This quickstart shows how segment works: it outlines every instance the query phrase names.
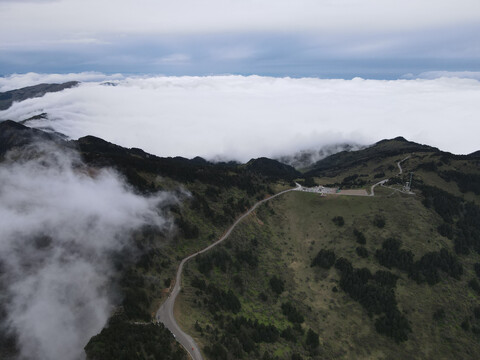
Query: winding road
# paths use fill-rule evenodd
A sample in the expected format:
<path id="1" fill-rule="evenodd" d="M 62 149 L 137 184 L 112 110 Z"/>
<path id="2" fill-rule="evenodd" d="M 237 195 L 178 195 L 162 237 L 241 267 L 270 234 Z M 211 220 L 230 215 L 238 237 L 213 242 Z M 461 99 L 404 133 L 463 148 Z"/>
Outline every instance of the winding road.
<path id="1" fill-rule="evenodd" d="M 411 157 L 409 154 L 408 156 L 398 162 L 397 165 L 399 169 L 399 174 L 400 176 L 403 172 L 403 170 L 400 164 L 405 161 Z"/>
<path id="2" fill-rule="evenodd" d="M 170 295 L 164 303 L 160 307 L 156 314 L 156 321 L 164 324 L 172 333 L 178 342 L 185 348 L 192 358 L 194 360 L 204 360 L 199 349 L 193 338 L 181 330 L 174 317 L 174 306 L 176 298 L 181 289 L 181 283 L 182 273 L 185 263 L 196 256 L 200 254 L 208 251 L 222 242 L 227 239 L 236 226 L 254 211 L 260 205 L 274 198 L 291 191 L 298 189 L 298 185 L 297 188 L 294 188 L 282 191 L 258 202 L 244 214 L 240 216 L 220 239 L 200 251 L 188 256 L 182 260 L 177 271 L 175 284 Z"/>
<path id="3" fill-rule="evenodd" d="M 164 324 L 172 333 L 178 342 L 185 348 L 192 358 L 194 360 L 203 360 L 203 358 L 199 348 L 192 337 L 182 331 L 174 317 L 174 307 L 175 301 L 181 289 L 181 284 L 182 274 L 185 263 L 200 254 L 208 251 L 222 242 L 229 237 L 234 228 L 255 210 L 260 205 L 274 198 L 291 191 L 298 190 L 302 187 L 298 183 L 297 186 L 298 187 L 282 191 L 258 202 L 251 208 L 237 219 L 233 224 L 220 239 L 203 249 L 195 253 L 188 256 L 181 261 L 177 271 L 175 284 L 169 296 L 156 313 L 156 320 Z M 370 196 L 374 196 L 374 188 L 379 185 L 383 185 L 390 179 L 384 179 L 371 186 L 371 191 Z M 403 173 L 401 163 L 411 157 L 408 156 L 398 162 L 399 175 Z"/>
<path id="4" fill-rule="evenodd" d="M 379 185 L 383 185 L 382 186 L 390 179 L 384 179 L 371 186 L 371 191 L 370 196 L 374 196 L 374 188 Z M 399 174 L 400 176 L 403 172 L 403 170 L 400 164 L 410 158 L 410 155 L 397 162 L 397 166 L 399 170 L 398 176 Z M 399 191 L 398 189 L 397 191 Z M 400 192 L 402 192 L 401 190 Z"/>

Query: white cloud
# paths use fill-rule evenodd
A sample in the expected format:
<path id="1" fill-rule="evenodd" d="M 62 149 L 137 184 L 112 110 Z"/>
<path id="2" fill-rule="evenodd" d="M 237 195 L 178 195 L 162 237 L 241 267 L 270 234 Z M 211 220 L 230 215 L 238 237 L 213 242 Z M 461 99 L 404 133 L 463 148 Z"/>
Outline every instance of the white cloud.
<path id="1" fill-rule="evenodd" d="M 411 79 L 416 79 L 414 78 L 423 79 L 428 79 L 451 78 L 460 78 L 480 80 L 480 72 L 470 71 L 430 71 L 426 72 L 423 72 L 417 75 L 409 74 L 405 75 L 404 78 Z"/>
<path id="2" fill-rule="evenodd" d="M 97 83 L 87 83 L 76 88 L 19 103 L 0 113 L 2 119 L 21 120 L 46 111 L 51 119 L 31 122 L 30 126 L 49 126 L 74 138 L 90 134 L 127 147 L 138 147 L 161 156 L 201 156 L 212 158 L 218 155 L 243 160 L 253 157 L 289 154 L 302 149 L 319 148 L 323 145 L 345 142 L 364 144 L 401 135 L 414 141 L 425 143 L 456 153 L 468 153 L 478 150 L 480 82 L 470 79 L 448 78 L 386 81 L 357 79 L 349 80 L 327 80 L 312 78 L 295 79 L 252 76 L 215 76 L 211 77 L 151 77 L 118 79 L 116 87 L 101 86 Z"/>
<path id="3" fill-rule="evenodd" d="M 112 277 L 114 273 L 110 256 L 131 248 L 130 237 L 133 232 L 145 225 L 151 225 L 164 230 L 171 226 L 171 222 L 161 215 L 161 206 L 176 200 L 166 192 L 145 198 L 133 193 L 113 170 L 89 170 L 79 159 L 78 154 L 49 145 L 38 144 L 21 153 L 10 153 L 0 165 L 0 264 L 2 268 L 0 302 L 7 314 L 6 327 L 18 337 L 21 359 L 76 360 L 84 357 L 83 349 L 90 337 L 98 333 L 105 324 L 112 310 Z"/>

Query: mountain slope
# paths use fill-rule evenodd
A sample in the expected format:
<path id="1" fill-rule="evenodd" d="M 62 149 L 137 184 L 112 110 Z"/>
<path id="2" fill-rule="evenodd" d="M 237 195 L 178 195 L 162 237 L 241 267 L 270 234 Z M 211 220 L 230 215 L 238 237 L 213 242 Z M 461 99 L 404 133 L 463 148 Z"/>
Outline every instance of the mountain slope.
<path id="1" fill-rule="evenodd" d="M 36 142 L 63 141 L 60 137 L 53 133 L 47 133 L 36 129 L 30 128 L 10 120 L 0 122 L 0 157 L 4 155 L 8 151 L 16 147 L 19 148 Z"/>
<path id="2" fill-rule="evenodd" d="M 373 149 L 345 155 L 349 161 L 343 164 L 337 156 L 321 165 L 324 176 L 315 178 L 320 183 L 348 177 L 359 169 L 365 170 L 366 187 L 383 178 L 392 178 L 385 187 L 377 188 L 375 197 L 331 196 L 324 198 L 312 193 L 292 192 L 261 208 L 234 232 L 224 245 L 188 264 L 179 309 L 180 323 L 204 349 L 207 359 L 221 358 L 226 351 L 234 358 L 333 359 L 475 358 L 480 349 L 478 338 L 480 331 L 480 254 L 480 222 L 480 192 L 474 184 L 480 185 L 480 169 L 476 159 L 445 153 L 430 147 L 407 142 L 400 138 L 377 143 L 378 157 Z M 414 195 L 399 193 L 409 176 L 414 171 L 413 182 Z M 376 180 L 369 170 L 387 172 Z M 397 161 L 402 160 L 403 173 L 398 175 Z M 461 181 L 469 179 L 467 186 Z"/>
<path id="3" fill-rule="evenodd" d="M 30 98 L 43 97 L 46 93 L 57 92 L 62 91 L 62 90 L 78 86 L 79 82 L 74 81 L 58 84 L 40 84 L 19 89 L 9 91 L 5 92 L 0 92 L 0 111 L 8 109 L 14 102 L 18 102 L 26 100 Z"/>
<path id="4" fill-rule="evenodd" d="M 318 176 L 324 172 L 332 173 L 339 172 L 356 164 L 368 162 L 368 161 L 373 159 L 377 160 L 393 156 L 415 152 L 438 152 L 439 150 L 433 147 L 419 144 L 405 140 L 403 137 L 398 137 L 390 140 L 383 140 L 378 142 L 372 146 L 358 151 L 343 151 L 332 155 L 315 163 L 307 169 L 306 176 Z"/>
<path id="5" fill-rule="evenodd" d="M 207 359 L 334 359 L 475 358 L 480 351 L 480 222 L 480 166 L 475 156 L 455 156 L 431 147 L 396 138 L 382 141 L 367 149 L 336 154 L 317 163 L 308 173 L 319 185 L 339 184 L 343 187 L 369 187 L 378 181 L 389 178 L 385 186 L 377 186 L 374 196 L 322 196 L 314 193 L 290 192 L 260 207 L 240 225 L 223 244 L 186 265 L 176 315 L 183 329 L 194 337 Z M 266 158 L 254 159 L 246 164 L 225 163 L 215 164 L 200 158 L 161 158 L 136 149 L 127 149 L 89 135 L 73 142 L 8 121 L 0 123 L 0 154 L 39 142 L 51 141 L 61 147 L 77 149 L 87 168 L 81 173 L 94 178 L 103 167 L 115 168 L 139 193 L 150 194 L 166 189 L 182 200 L 166 208 L 177 226 L 173 233 L 162 234 L 146 228 L 131 236 L 137 256 L 133 262 L 119 256 L 116 261 L 118 274 L 112 279 L 121 294 L 116 310 L 105 329 L 91 339 L 86 348 L 89 359 L 149 357 L 168 353 L 168 358 L 181 358 L 186 354 L 177 347 L 168 331 L 150 323 L 159 305 L 168 295 L 180 260 L 212 243 L 252 204 L 268 195 L 290 187 L 291 180 L 300 175 L 293 168 Z M 15 340 L 0 332 L 0 356 L 15 347 Z M 414 196 L 401 192 L 412 172 Z M 402 175 L 396 165 L 402 160 Z"/>
<path id="6" fill-rule="evenodd" d="M 55 145 L 57 150 L 77 151 L 82 160 L 82 165 L 73 169 L 81 177 L 90 176 L 93 182 L 104 168 L 111 168 L 124 176 L 128 187 L 148 196 L 163 190 L 177 199 L 165 209 L 158 209 L 169 216 L 175 225 L 170 232 L 164 233 L 147 227 L 133 234 L 127 252 L 115 255 L 116 272 L 112 278 L 112 287 L 118 289 L 117 307 L 109 326 L 88 344 L 87 350 L 89 359 L 106 358 L 105 354 L 115 354 L 134 359 L 138 347 L 149 357 L 163 352 L 154 345 L 148 334 L 161 339 L 165 343 L 171 342 L 172 334 L 157 327 L 146 328 L 144 324 L 150 322 L 161 301 L 167 296 L 179 259 L 206 246 L 221 234 L 237 216 L 245 211 L 251 204 L 280 189 L 285 189 L 289 180 L 273 179 L 261 173 L 263 169 L 245 169 L 244 165 L 232 163 L 213 164 L 201 159 L 163 158 L 148 154 L 139 149 L 126 149 L 91 136 L 68 142 L 62 138 L 6 120 L 0 124 L 0 148 L 3 154 L 15 149 L 15 155 L 7 159 L 8 164 L 15 160 L 16 156 L 23 153 L 33 145 L 49 142 Z M 9 335 L 3 331 L 3 307 L 0 305 L 0 356 L 4 357 L 16 350 L 15 333 Z M 173 347 L 170 358 L 182 358 L 183 350 L 179 353 Z M 118 334 L 122 334 L 122 346 L 118 345 Z M 4 165 L 5 158 L 0 156 L 0 166 Z M 28 157 L 36 157 L 35 152 L 29 152 Z M 36 239 L 30 239 L 35 244 Z"/>

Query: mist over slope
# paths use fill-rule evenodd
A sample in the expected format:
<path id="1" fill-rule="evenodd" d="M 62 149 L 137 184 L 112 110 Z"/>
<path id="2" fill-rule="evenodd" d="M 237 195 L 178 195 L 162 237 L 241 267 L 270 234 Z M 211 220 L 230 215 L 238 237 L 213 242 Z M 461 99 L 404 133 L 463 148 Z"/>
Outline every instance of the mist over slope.
<path id="1" fill-rule="evenodd" d="M 0 165 L 0 289 L 0 331 L 16 337 L 17 346 L 21 359 L 80 359 L 84 357 L 83 349 L 90 338 L 102 329 L 111 313 L 114 304 L 119 300 L 111 283 L 116 273 L 113 266 L 113 256 L 123 253 L 126 261 L 136 256 L 131 243 L 134 232 L 147 225 L 165 231 L 171 229 L 172 223 L 161 208 L 177 200 L 167 191 L 144 197 L 136 194 L 115 171 L 108 169 L 94 169 L 83 164 L 77 152 L 49 141 L 43 141 L 9 151 Z"/>
<path id="2" fill-rule="evenodd" d="M 61 84 L 40 84 L 32 86 L 26 87 L 20 89 L 8 91 L 0 94 L 0 110 L 5 110 L 9 108 L 15 102 L 20 102 L 28 99 L 33 98 L 41 97 L 47 93 L 52 92 L 58 92 L 78 85 L 78 82 L 74 81 Z"/>
<path id="3" fill-rule="evenodd" d="M 158 77 L 122 77 L 118 75 L 79 74 L 78 79 L 99 79 L 68 90 L 21 102 L 0 113 L 0 119 L 23 120 L 46 112 L 48 117 L 29 121 L 29 126 L 53 129 L 75 139 L 87 135 L 93 135 L 126 147 L 140 147 L 146 151 L 161 156 L 174 156 L 234 159 L 244 162 L 259 156 L 275 157 L 342 143 L 370 144 L 382 138 L 392 138 L 400 134 L 416 142 L 429 144 L 454 153 L 470 153 L 477 150 L 480 83 L 475 79 L 443 78 L 384 81 L 355 78 L 351 80 L 306 78 L 299 79 L 252 76 Z M 18 84 L 26 85 L 28 78 L 19 76 Z M 11 76 L 6 82 L 11 88 L 17 79 Z M 70 80 L 75 77 L 70 73 L 64 80 Z M 106 81 L 117 86 L 105 86 Z"/>
<path id="4" fill-rule="evenodd" d="M 310 149 L 302 150 L 292 155 L 284 155 L 278 158 L 278 160 L 284 163 L 292 166 L 297 169 L 304 169 L 314 164 L 319 161 L 339 152 L 346 151 L 355 151 L 360 150 L 365 147 L 360 145 L 354 144 L 333 144 L 324 146 L 319 149 Z"/>

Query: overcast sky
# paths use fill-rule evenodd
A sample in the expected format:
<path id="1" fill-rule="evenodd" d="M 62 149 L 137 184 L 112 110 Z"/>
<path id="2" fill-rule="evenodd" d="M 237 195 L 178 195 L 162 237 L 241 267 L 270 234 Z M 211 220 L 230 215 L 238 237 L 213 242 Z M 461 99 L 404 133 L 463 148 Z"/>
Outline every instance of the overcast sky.
<path id="1" fill-rule="evenodd" d="M 368 78 L 398 78 L 405 74 L 444 70 L 453 71 L 480 71 L 480 0 L 433 0 L 409 1 L 387 0 L 203 0 L 81 0 L 0 0 L 0 74 L 34 71 L 39 72 L 68 72 L 89 71 L 166 74 L 170 75 L 251 74 L 282 76 L 308 76 L 350 78 L 357 76 Z"/>

